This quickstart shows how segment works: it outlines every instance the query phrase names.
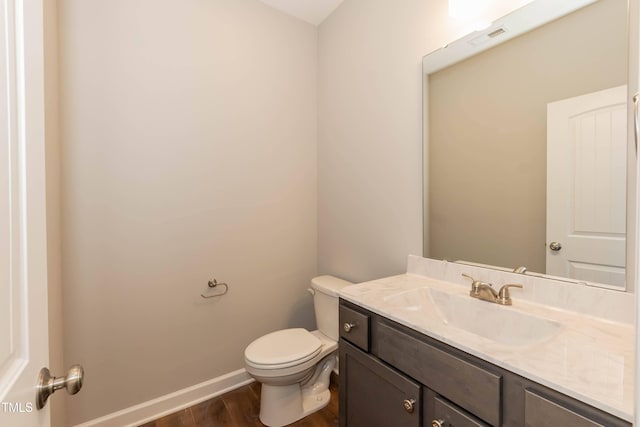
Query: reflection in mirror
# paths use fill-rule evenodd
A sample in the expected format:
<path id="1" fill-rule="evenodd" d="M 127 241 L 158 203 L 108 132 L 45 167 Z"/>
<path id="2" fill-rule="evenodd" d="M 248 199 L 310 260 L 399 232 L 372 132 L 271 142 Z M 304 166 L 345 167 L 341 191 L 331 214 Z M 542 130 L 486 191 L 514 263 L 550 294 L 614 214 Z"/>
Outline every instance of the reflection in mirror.
<path id="1" fill-rule="evenodd" d="M 500 24 L 500 20 L 482 34 L 477 33 L 425 57 L 425 240 L 424 257 L 514 268 L 525 265 L 529 271 L 601 284 L 624 290 L 626 189 L 627 113 L 627 3 L 620 0 L 601 0 L 442 69 L 443 50 L 454 50 L 459 42 L 482 50 L 484 42 L 501 33 L 517 32 L 516 24 Z M 511 15 L 526 14 L 526 7 Z"/>

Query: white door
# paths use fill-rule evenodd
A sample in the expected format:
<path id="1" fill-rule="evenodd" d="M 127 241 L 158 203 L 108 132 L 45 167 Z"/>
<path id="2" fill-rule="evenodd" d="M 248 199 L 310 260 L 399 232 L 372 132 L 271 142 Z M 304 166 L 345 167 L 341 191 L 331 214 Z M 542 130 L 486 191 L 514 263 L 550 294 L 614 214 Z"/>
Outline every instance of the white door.
<path id="1" fill-rule="evenodd" d="M 47 288 L 46 261 L 44 131 L 44 86 L 42 0 L 0 0 L 0 266 L 0 425 L 16 427 L 49 426 L 49 409 L 37 411 L 35 407 L 36 382 L 39 370 L 48 364 Z"/>
<path id="2" fill-rule="evenodd" d="M 547 274 L 625 288 L 625 274 L 626 192 L 627 90 L 626 85 L 609 89 L 551 103 L 547 107 L 547 251 L 546 262 Z"/>

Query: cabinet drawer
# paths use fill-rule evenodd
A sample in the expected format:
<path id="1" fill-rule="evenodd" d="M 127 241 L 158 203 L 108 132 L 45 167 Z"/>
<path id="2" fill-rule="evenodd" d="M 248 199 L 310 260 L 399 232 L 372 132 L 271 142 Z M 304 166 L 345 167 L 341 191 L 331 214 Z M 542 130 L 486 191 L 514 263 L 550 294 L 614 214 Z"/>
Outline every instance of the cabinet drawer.
<path id="1" fill-rule="evenodd" d="M 406 334 L 385 323 L 377 323 L 375 337 L 378 357 L 397 368 L 439 394 L 475 415 L 484 421 L 494 426 L 500 425 L 501 413 L 501 383 L 502 377 L 434 347 L 420 340 Z"/>
<path id="2" fill-rule="evenodd" d="M 340 337 L 349 341 L 365 351 L 369 351 L 369 328 L 370 317 L 367 315 L 359 312 L 343 305 L 340 305 L 339 310 L 339 319 Z"/>
<path id="3" fill-rule="evenodd" d="M 564 426 L 579 427 L 604 427 L 605 425 L 592 420 L 568 408 L 537 394 L 531 390 L 525 390 L 525 426 L 530 427 L 548 427 Z"/>
<path id="4" fill-rule="evenodd" d="M 433 421 L 440 421 L 440 425 L 443 427 L 491 427 L 473 416 L 467 413 L 442 397 L 436 396 L 434 399 L 434 419 L 430 425 L 434 425 Z"/>

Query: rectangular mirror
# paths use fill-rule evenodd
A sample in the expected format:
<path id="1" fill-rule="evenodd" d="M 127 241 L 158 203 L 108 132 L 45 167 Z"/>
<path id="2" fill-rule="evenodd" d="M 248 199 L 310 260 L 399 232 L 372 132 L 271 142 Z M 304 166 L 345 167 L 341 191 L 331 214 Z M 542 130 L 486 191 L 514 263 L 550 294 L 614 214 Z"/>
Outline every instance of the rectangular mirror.
<path id="1" fill-rule="evenodd" d="M 628 134 L 629 94 L 627 88 L 627 2 L 620 0 L 588 0 L 563 2 L 537 0 L 494 22 L 488 29 L 474 33 L 423 57 L 424 94 L 424 256 L 511 270 L 524 266 L 529 274 L 540 274 L 621 290 L 625 289 L 625 271 L 627 216 L 627 173 L 636 154 Z"/>

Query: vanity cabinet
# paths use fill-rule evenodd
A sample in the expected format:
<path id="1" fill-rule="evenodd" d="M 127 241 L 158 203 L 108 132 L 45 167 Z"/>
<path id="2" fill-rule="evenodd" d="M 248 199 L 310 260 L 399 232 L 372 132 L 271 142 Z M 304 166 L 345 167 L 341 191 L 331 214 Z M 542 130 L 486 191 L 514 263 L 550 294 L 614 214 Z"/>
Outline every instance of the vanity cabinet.
<path id="1" fill-rule="evenodd" d="M 342 299 L 340 305 L 340 427 L 401 427 L 405 426 L 450 427 L 524 426 L 529 427 L 561 426 L 582 427 L 631 427 L 630 423 L 466 353 Z"/>

